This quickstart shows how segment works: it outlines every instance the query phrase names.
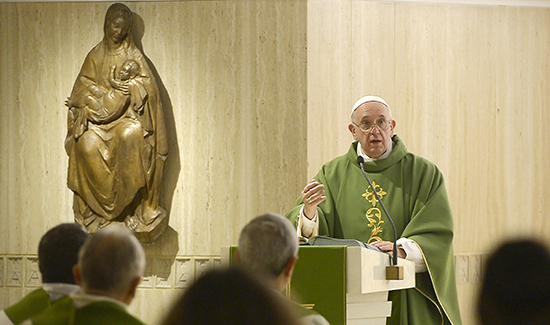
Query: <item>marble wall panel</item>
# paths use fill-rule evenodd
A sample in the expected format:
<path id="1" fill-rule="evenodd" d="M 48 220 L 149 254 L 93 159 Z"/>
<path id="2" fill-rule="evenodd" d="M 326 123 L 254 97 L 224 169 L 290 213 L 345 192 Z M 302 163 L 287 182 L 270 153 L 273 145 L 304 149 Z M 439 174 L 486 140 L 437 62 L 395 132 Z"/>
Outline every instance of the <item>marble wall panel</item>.
<path id="1" fill-rule="evenodd" d="M 343 136 L 349 122 L 349 114 L 353 105 L 351 91 L 353 83 L 352 76 L 352 43 L 351 35 L 353 31 L 351 16 L 353 1 L 310 1 L 308 5 L 308 37 L 307 41 L 308 51 L 307 63 L 308 67 L 308 115 L 307 124 L 308 168 L 308 179 L 314 178 L 323 163 L 347 151 L 350 141 L 348 137 Z"/>
<path id="2" fill-rule="evenodd" d="M 38 258 L 36 257 L 27 257 L 25 260 L 25 286 L 28 287 L 38 287 L 42 284 L 41 275 L 39 269 L 38 262 Z"/>
<path id="3" fill-rule="evenodd" d="M 192 262 L 194 261 L 190 258 L 176 258 L 175 265 L 175 287 L 178 288 L 185 289 L 189 287 L 193 280 L 195 275 L 193 266 Z"/>
<path id="4" fill-rule="evenodd" d="M 138 288 L 147 288 L 151 289 L 154 288 L 155 279 L 155 275 L 153 271 L 154 261 L 154 257 L 150 255 L 146 255 L 146 264 L 144 272 L 144 274 Z"/>
<path id="5" fill-rule="evenodd" d="M 7 257 L 6 278 L 6 285 L 9 287 L 23 287 L 25 283 L 24 276 L 24 264 L 23 257 L 15 257 L 11 256 Z"/>

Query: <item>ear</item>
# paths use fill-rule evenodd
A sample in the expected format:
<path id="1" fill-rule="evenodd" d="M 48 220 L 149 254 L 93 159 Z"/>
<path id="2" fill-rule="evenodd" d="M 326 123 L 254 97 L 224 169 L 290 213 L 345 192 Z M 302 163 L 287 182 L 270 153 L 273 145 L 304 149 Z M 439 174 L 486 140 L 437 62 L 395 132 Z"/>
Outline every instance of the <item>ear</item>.
<path id="1" fill-rule="evenodd" d="M 391 133 L 390 137 L 394 135 L 394 130 L 396 125 L 396 121 L 392 119 L 391 124 Z"/>
<path id="2" fill-rule="evenodd" d="M 354 140 L 358 140 L 357 132 L 356 127 L 353 123 L 350 123 L 348 126 L 348 128 L 352 135 L 354 139 Z"/>
<path id="3" fill-rule="evenodd" d="M 295 266 L 298 259 L 298 257 L 292 257 L 288 262 L 283 272 L 284 275 L 290 278 L 292 276 L 293 270 Z"/>
<path id="4" fill-rule="evenodd" d="M 128 304 L 130 304 L 136 294 L 137 288 L 141 280 L 141 277 L 137 276 L 139 277 L 135 277 L 131 282 L 130 289 L 129 287 L 128 293 L 126 298 L 125 296 L 125 302 Z"/>
<path id="5" fill-rule="evenodd" d="M 80 286 L 81 286 L 81 271 L 78 265 L 76 263 L 73 267 L 72 272 L 73 270 L 73 276 L 76 284 Z"/>

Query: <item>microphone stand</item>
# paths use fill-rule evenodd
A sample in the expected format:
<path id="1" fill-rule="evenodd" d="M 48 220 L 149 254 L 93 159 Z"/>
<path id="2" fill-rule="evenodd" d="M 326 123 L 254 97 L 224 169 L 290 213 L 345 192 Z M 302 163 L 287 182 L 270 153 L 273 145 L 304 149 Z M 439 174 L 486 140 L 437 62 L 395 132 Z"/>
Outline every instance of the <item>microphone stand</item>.
<path id="1" fill-rule="evenodd" d="M 388 218 L 392 226 L 394 236 L 392 261 L 391 265 L 386 267 L 386 280 L 403 280 L 404 274 L 403 266 L 398 266 L 397 245 L 396 243 L 397 239 L 397 234 L 395 225 L 386 208 L 381 199 L 377 193 L 364 169 L 363 165 L 364 161 L 363 157 L 358 156 L 357 161 L 363 174 L 372 190 L 375 197 L 380 204 L 384 212 Z"/>

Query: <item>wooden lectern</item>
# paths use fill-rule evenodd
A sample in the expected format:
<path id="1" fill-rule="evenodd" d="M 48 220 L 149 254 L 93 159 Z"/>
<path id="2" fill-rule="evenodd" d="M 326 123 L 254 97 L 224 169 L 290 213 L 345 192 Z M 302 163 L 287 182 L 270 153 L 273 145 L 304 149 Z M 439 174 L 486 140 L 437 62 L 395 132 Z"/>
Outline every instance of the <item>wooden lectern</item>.
<path id="1" fill-rule="evenodd" d="M 404 267 L 404 280 L 386 280 L 386 266 L 392 264 L 388 254 L 358 246 L 300 246 L 299 253 L 299 259 L 296 265 L 290 285 L 290 299 L 301 304 L 307 308 L 311 308 L 322 315 L 333 325 L 371 325 L 376 324 L 385 325 L 387 317 L 391 316 L 391 304 L 388 300 L 388 292 L 394 290 L 413 288 L 415 284 L 415 274 L 414 263 L 400 258 L 398 264 Z M 236 246 L 222 248 L 221 260 L 223 265 L 231 265 L 235 263 L 234 253 Z"/>

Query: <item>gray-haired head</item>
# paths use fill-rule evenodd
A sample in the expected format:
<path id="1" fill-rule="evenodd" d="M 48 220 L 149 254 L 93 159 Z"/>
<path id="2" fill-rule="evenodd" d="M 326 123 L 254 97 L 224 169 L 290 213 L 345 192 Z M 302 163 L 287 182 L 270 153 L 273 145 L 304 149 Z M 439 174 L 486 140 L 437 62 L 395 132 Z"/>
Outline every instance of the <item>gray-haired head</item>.
<path id="1" fill-rule="evenodd" d="M 142 277 L 146 262 L 143 247 L 137 239 L 125 226 L 116 224 L 100 230 L 90 236 L 84 244 L 79 253 L 78 264 L 81 270 L 82 284 L 83 288 L 113 294 L 120 294 L 124 293 L 132 286 L 132 282 L 138 277 Z"/>
<path id="2" fill-rule="evenodd" d="M 299 246 L 296 231 L 291 222 L 283 216 L 271 213 L 267 213 L 256 217 L 249 222 L 242 230 L 240 234 L 238 248 L 242 266 L 257 275 L 272 278 L 278 277 L 284 270 L 290 260 L 297 256 Z"/>

